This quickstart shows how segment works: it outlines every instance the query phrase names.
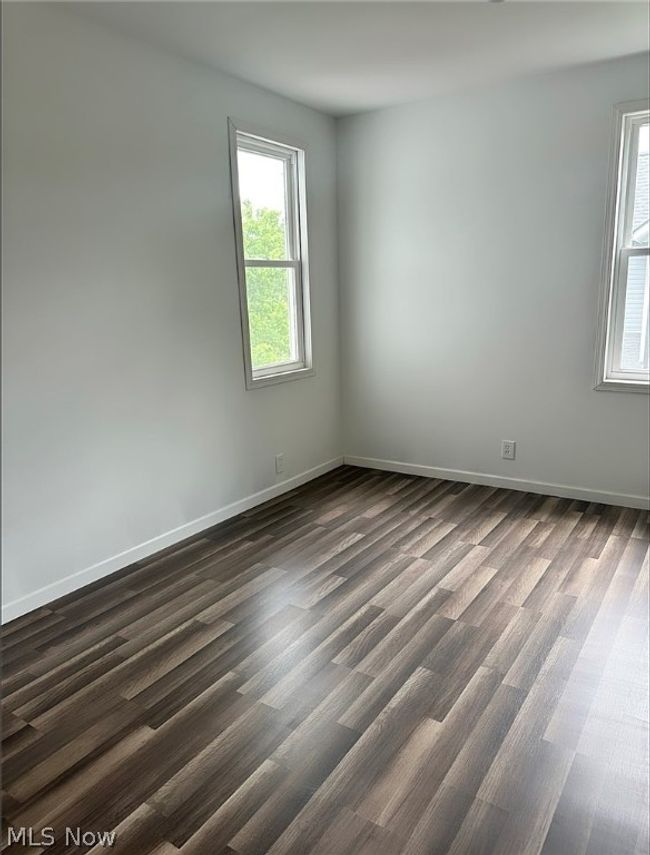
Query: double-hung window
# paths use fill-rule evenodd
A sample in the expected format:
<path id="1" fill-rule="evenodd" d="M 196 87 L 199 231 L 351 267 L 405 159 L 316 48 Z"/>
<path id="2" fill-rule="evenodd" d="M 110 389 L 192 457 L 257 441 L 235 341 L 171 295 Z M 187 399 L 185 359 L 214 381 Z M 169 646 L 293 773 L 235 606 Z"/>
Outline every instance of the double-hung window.
<path id="1" fill-rule="evenodd" d="M 616 110 L 615 160 L 610 195 L 605 271 L 597 361 L 597 388 L 618 391 L 648 391 L 650 378 L 649 371 L 650 308 L 649 299 L 649 114 L 647 101 L 622 104 Z"/>
<path id="2" fill-rule="evenodd" d="M 305 191 L 305 151 L 299 147 L 236 126 L 230 121 L 231 169 L 246 383 L 248 389 L 309 375 L 312 371 L 311 351 Z"/>

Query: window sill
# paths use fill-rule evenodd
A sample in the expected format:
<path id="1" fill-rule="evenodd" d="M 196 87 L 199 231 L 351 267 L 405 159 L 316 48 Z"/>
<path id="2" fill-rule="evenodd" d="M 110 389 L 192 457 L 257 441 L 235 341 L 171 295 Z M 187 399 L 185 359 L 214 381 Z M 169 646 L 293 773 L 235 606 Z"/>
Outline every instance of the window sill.
<path id="1" fill-rule="evenodd" d="M 296 380 L 314 375 L 314 371 L 313 367 L 302 367 L 302 368 L 280 371 L 271 374 L 254 377 L 246 377 L 246 388 L 250 390 L 285 382 Z"/>
<path id="2" fill-rule="evenodd" d="M 648 394 L 650 390 L 650 383 L 642 381 L 604 380 L 593 387 L 597 391 L 626 392 Z"/>

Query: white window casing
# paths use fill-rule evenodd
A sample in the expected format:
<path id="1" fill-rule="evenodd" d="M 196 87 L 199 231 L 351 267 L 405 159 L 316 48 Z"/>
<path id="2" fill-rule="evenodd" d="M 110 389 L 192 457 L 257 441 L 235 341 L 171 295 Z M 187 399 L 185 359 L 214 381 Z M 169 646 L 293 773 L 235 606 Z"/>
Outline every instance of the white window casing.
<path id="1" fill-rule="evenodd" d="M 305 148 L 274 134 L 265 133 L 229 119 L 230 157 L 233 208 L 246 388 L 252 389 L 313 375 L 311 332 L 305 169 Z M 284 166 L 284 214 L 283 223 L 286 241 L 286 258 L 246 258 L 238 159 L 242 151 L 281 161 Z M 288 270 L 288 317 L 291 357 L 267 364 L 254 364 L 247 287 L 247 271 L 257 268 Z"/>
<path id="2" fill-rule="evenodd" d="M 637 392 L 649 392 L 648 353 L 649 272 L 650 268 L 648 237 L 648 173 L 647 130 L 649 119 L 648 101 L 636 101 L 617 105 L 615 109 L 615 124 L 606 225 L 605 246 L 597 338 L 595 389 L 602 390 Z M 640 153 L 639 142 L 644 139 L 644 148 Z"/>

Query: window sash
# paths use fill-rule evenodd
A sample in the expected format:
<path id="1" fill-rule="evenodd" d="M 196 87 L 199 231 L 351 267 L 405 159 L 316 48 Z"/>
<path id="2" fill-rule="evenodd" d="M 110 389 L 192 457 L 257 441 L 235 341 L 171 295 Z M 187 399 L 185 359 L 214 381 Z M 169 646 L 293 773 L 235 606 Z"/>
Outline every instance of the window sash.
<path id="1" fill-rule="evenodd" d="M 649 255 L 649 247 L 632 246 L 633 211 L 638 161 L 638 128 L 649 121 L 648 102 L 632 102 L 616 106 L 615 110 L 615 136 L 614 145 L 615 159 L 610 186 L 607 237 L 607 260 L 604 266 L 604 284 L 598 333 L 596 389 L 611 389 L 615 391 L 648 391 L 650 386 L 648 371 L 621 368 L 629 258 Z M 647 310 L 647 295 L 643 310 Z"/>
<path id="2" fill-rule="evenodd" d="M 609 337 L 607 368 L 607 376 L 615 380 L 648 383 L 648 370 L 623 369 L 621 365 L 627 293 L 629 259 L 636 257 L 645 257 L 650 259 L 650 247 L 626 247 L 619 250 L 615 266 L 615 284 L 612 295 L 612 322 Z M 645 313 L 648 308 L 648 297 L 646 288 L 644 308 Z"/>
<path id="3" fill-rule="evenodd" d="M 625 115 L 623 122 L 621 161 L 621 171 L 619 180 L 620 205 L 622 224 L 619 244 L 619 248 L 633 247 L 632 238 L 633 218 L 638 162 L 639 127 L 648 123 L 648 111 L 644 113 Z M 620 178 L 625 178 L 623 183 Z"/>
<path id="4" fill-rule="evenodd" d="M 300 238 L 298 196 L 298 150 L 290 148 L 284 145 L 253 137 L 238 130 L 236 134 L 237 152 L 242 151 L 279 160 L 284 164 L 285 227 L 287 240 L 287 261 L 298 261 L 300 257 Z"/>
<path id="5" fill-rule="evenodd" d="M 311 341 L 305 188 L 305 154 L 303 149 L 284 141 L 275 141 L 255 132 L 246 130 L 229 120 L 232 188 L 240 294 L 240 305 L 246 384 L 248 389 L 312 374 Z M 241 201 L 239 190 L 238 156 L 240 150 L 283 160 L 285 167 L 285 226 L 287 259 L 244 258 L 244 249 Z M 293 269 L 293 287 L 290 292 L 290 319 L 293 359 L 255 368 L 252 364 L 251 338 L 246 278 L 247 268 Z"/>
<path id="6" fill-rule="evenodd" d="M 244 268 L 267 269 L 286 269 L 293 270 L 292 285 L 289 295 L 289 308 L 291 351 L 297 358 L 288 360 L 252 368 L 253 378 L 260 377 L 266 377 L 274 373 L 283 373 L 290 369 L 297 370 L 304 368 L 306 364 L 305 342 L 303 333 L 304 327 L 303 284 L 301 275 L 302 265 L 300 261 L 286 261 L 274 260 L 266 261 L 255 259 L 257 260 L 244 260 Z"/>

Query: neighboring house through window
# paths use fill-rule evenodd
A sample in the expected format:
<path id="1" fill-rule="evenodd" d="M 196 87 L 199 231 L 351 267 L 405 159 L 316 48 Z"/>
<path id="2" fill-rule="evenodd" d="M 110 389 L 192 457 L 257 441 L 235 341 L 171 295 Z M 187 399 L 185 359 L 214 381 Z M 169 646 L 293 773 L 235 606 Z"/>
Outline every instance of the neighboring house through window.
<path id="1" fill-rule="evenodd" d="M 609 203 L 606 258 L 600 321 L 596 388 L 618 391 L 648 391 L 649 385 L 650 307 L 649 220 L 649 114 L 647 102 L 622 104 L 616 110 L 615 164 Z"/>

